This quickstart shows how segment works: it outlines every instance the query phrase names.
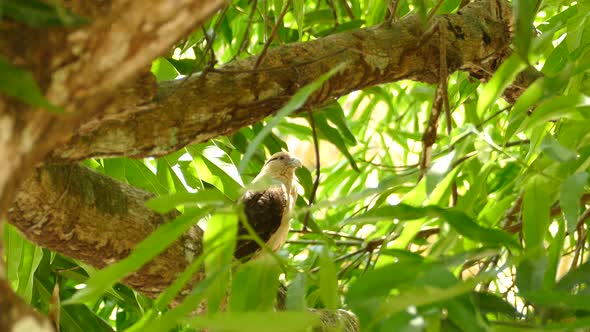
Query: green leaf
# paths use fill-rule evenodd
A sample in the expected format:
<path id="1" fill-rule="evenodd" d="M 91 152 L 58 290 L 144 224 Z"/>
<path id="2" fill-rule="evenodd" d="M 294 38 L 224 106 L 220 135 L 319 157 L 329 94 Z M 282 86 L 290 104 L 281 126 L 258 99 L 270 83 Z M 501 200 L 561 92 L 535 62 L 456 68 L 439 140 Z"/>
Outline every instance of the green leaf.
<path id="1" fill-rule="evenodd" d="M 344 66 L 344 64 L 339 64 L 333 68 L 327 73 L 322 75 L 313 82 L 301 88 L 276 114 L 259 133 L 250 143 L 238 167 L 240 174 L 245 170 L 246 166 L 252 157 L 257 148 L 265 137 L 271 132 L 273 128 L 287 116 L 293 112 L 304 106 L 310 95 L 318 89 L 331 77 L 340 71 Z"/>
<path id="2" fill-rule="evenodd" d="M 165 310 L 169 304 L 179 293 L 186 284 L 194 277 L 195 273 L 201 273 L 203 272 L 198 270 L 201 269 L 205 259 L 206 255 L 202 255 L 193 260 L 190 264 L 174 282 L 165 291 L 160 294 L 154 304 L 153 308 L 143 315 L 142 318 L 126 330 L 126 332 L 138 332 L 146 330 L 156 318 L 158 316 L 158 312 Z M 205 280 L 201 282 L 205 284 Z"/>
<path id="3" fill-rule="evenodd" d="M 82 305 L 71 305 L 67 306 L 60 306 L 59 310 L 61 331 L 88 331 L 107 332 L 114 331 L 110 324 L 96 314 L 86 306 Z M 51 303 L 52 299 L 52 290 L 45 285 L 42 281 L 37 278 L 34 279 L 35 289 L 38 295 L 38 299 L 46 303 Z"/>
<path id="4" fill-rule="evenodd" d="M 589 175 L 585 172 L 577 173 L 571 175 L 562 183 L 560 193 L 560 204 L 562 211 L 567 223 L 567 230 L 569 234 L 574 234 L 577 227 L 580 205 L 580 199 L 584 192 L 584 188 L 588 182 Z"/>
<path id="5" fill-rule="evenodd" d="M 28 71 L 17 67 L 7 62 L 4 58 L 0 56 L 0 92 L 19 99 L 24 102 L 36 107 L 40 107 L 55 113 L 63 113 L 63 109 L 50 103 L 50 102 L 45 99 L 32 74 Z"/>
<path id="6" fill-rule="evenodd" d="M 203 316 L 198 316 L 185 321 L 190 326 L 197 329 L 202 329 L 207 328 L 213 330 L 228 332 L 274 332 L 278 331 L 285 332 L 298 332 L 305 331 L 320 324 L 318 317 L 310 312 L 296 312 L 284 311 L 280 312 L 272 311 L 267 312 L 241 312 L 219 313 L 213 315 Z"/>
<path id="7" fill-rule="evenodd" d="M 220 207 L 226 205 L 231 204 L 231 201 L 223 194 L 215 188 L 210 188 L 193 193 L 183 192 L 170 194 L 163 196 L 159 196 L 151 199 L 146 202 L 146 206 L 159 213 L 166 213 L 174 209 L 179 206 L 184 206 L 188 207 L 197 206 L 201 207 L 208 206 L 216 206 Z"/>
<path id="8" fill-rule="evenodd" d="M 523 232 L 525 245 L 528 251 L 541 248 L 549 225 L 549 215 L 552 202 L 553 191 L 550 183 L 543 177 L 539 175 L 534 175 L 527 183 L 523 199 Z"/>
<path id="9" fill-rule="evenodd" d="M 156 160 L 156 175 L 160 183 L 165 184 L 167 191 L 172 193 L 177 192 L 188 192 L 180 179 L 174 171 L 172 167 L 175 163 L 175 161 L 171 164 L 168 158 L 164 157 Z"/>
<path id="10" fill-rule="evenodd" d="M 518 316 L 518 311 L 509 303 L 501 297 L 495 294 L 487 292 L 472 292 L 472 298 L 476 307 L 484 314 L 490 313 L 495 314 L 502 314 L 515 320 Z"/>
<path id="11" fill-rule="evenodd" d="M 26 241 L 23 244 L 23 253 L 20 265 L 19 266 L 19 286 L 16 292 L 23 297 L 27 303 L 31 304 L 33 300 L 34 275 L 43 257 L 43 252 L 41 248 Z"/>
<path id="12" fill-rule="evenodd" d="M 363 223 L 397 219 L 401 221 L 418 219 L 428 217 L 432 218 L 437 217 L 441 218 L 462 235 L 475 241 L 492 245 L 502 244 L 514 248 L 519 248 L 518 243 L 507 233 L 501 230 L 483 227 L 479 225 L 468 216 L 462 212 L 456 209 L 443 209 L 437 206 L 415 207 L 404 204 L 398 204 L 375 208 L 348 220 L 347 223 Z"/>
<path id="13" fill-rule="evenodd" d="M 175 67 L 165 58 L 160 57 L 156 59 L 152 62 L 151 68 L 151 72 L 155 75 L 157 82 L 172 80 L 176 78 L 179 74 Z"/>
<path id="14" fill-rule="evenodd" d="M 299 35 L 299 40 L 302 40 L 303 32 L 303 22 L 305 14 L 305 11 L 304 0 L 292 0 L 292 11 L 297 23 Z"/>
<path id="15" fill-rule="evenodd" d="M 531 115 L 523 125 L 524 129 L 531 129 L 541 125 L 543 125 L 549 121 L 558 120 L 565 118 L 569 118 L 578 119 L 582 118 L 579 108 L 580 107 L 588 104 L 586 97 L 581 94 L 573 94 L 575 95 L 557 96 L 545 101 L 537 107 Z"/>
<path id="16" fill-rule="evenodd" d="M 295 277 L 291 283 L 288 287 L 286 299 L 286 309 L 291 311 L 304 310 L 305 308 L 305 295 L 307 280 L 305 273 L 298 273 Z"/>
<path id="17" fill-rule="evenodd" d="M 166 57 L 165 60 L 172 64 L 177 72 L 182 75 L 188 76 L 200 71 L 204 67 L 201 65 L 199 65 L 200 61 L 193 59 L 175 59 Z"/>
<path id="18" fill-rule="evenodd" d="M 421 257 L 408 255 L 399 257 L 397 263 L 389 264 L 369 271 L 351 285 L 346 296 L 348 303 L 354 308 L 358 308 L 367 305 L 372 305 L 373 301 L 372 297 L 380 297 L 388 295 L 391 290 L 414 279 L 422 270 L 426 269 Z"/>
<path id="19" fill-rule="evenodd" d="M 206 256 L 205 261 L 205 270 L 208 278 L 223 270 L 227 267 L 231 265 L 236 242 L 238 218 L 236 214 L 218 214 L 213 215 L 208 221 L 207 225 L 203 238 L 203 249 Z M 211 313 L 217 312 L 227 293 L 227 283 L 229 279 L 229 271 L 226 273 L 217 277 L 209 292 L 208 303 L 208 312 Z"/>
<path id="20" fill-rule="evenodd" d="M 446 0 L 448 1 L 444 1 L 437 12 L 437 14 L 443 14 L 450 13 L 456 10 L 459 6 L 461 2 L 460 0 Z"/>
<path id="21" fill-rule="evenodd" d="M 333 123 L 345 139 L 347 144 L 352 145 L 357 144 L 356 138 L 351 131 L 347 121 L 343 109 L 338 102 L 333 103 L 323 112 L 328 120 Z M 321 112 L 316 112 L 313 114 L 317 114 Z"/>
<path id="22" fill-rule="evenodd" d="M 563 146 L 552 136 L 548 134 L 544 136 L 544 137 L 540 145 L 540 150 L 546 154 L 550 158 L 558 162 L 565 162 L 573 160 L 576 158 L 576 154 Z"/>
<path id="23" fill-rule="evenodd" d="M 562 249 L 564 244 L 565 236 L 565 231 L 566 227 L 562 220 L 557 221 L 558 225 L 558 230 L 551 242 L 548 249 L 548 263 L 543 282 L 543 289 L 553 289 L 555 285 L 557 276 L 558 268 L 561 261 L 562 255 Z"/>
<path id="24" fill-rule="evenodd" d="M 319 279 L 320 296 L 324 304 L 327 309 L 337 309 L 340 303 L 339 298 L 337 274 L 336 268 L 325 245 L 324 249 L 320 255 L 320 264 Z"/>
<path id="25" fill-rule="evenodd" d="M 495 103 L 497 99 L 501 96 L 504 90 L 513 82 L 516 77 L 526 66 L 525 63 L 515 54 L 511 56 L 500 66 L 491 79 L 483 88 L 477 104 L 477 111 L 479 115 L 483 114 L 485 110 L 489 109 L 491 105 Z"/>
<path id="26" fill-rule="evenodd" d="M 8 224 L 4 226 L 4 241 L 6 260 L 6 276 L 13 289 L 18 289 L 20 281 L 19 268 L 22 260 L 23 252 L 23 247 L 25 244 L 25 239 L 18 232 L 14 226 Z M 21 282 L 25 283 L 26 279 Z"/>
<path id="27" fill-rule="evenodd" d="M 199 179 L 213 185 L 227 196 L 234 201 L 238 199 L 243 186 L 243 182 L 237 169 L 230 157 L 221 149 L 214 145 L 198 144 L 188 147 L 187 149 L 193 158 L 193 162 Z"/>
<path id="28" fill-rule="evenodd" d="M 360 172 L 360 171 L 352 155 L 349 151 L 340 132 L 336 129 L 330 126 L 327 121 L 326 115 L 323 113 L 315 113 L 313 114 L 316 126 L 316 127 L 321 135 L 325 137 L 332 143 L 345 155 L 349 162 L 351 166 L 355 171 Z"/>
<path id="29" fill-rule="evenodd" d="M 46 3 L 38 0 L 10 0 L 0 2 L 0 13 L 15 20 L 26 24 L 33 27 L 56 26 L 75 26 L 90 23 L 88 19 L 76 15 L 63 7 Z"/>
<path id="30" fill-rule="evenodd" d="M 533 35 L 533 21 L 537 10 L 538 4 L 538 0 L 514 0 L 512 5 L 515 24 L 515 31 L 514 42 L 516 47 L 516 51 L 523 60 L 528 63 L 529 62 L 528 55 L 531 42 Z"/>
<path id="31" fill-rule="evenodd" d="M 527 292 L 525 296 L 530 301 L 538 305 L 548 306 L 555 307 L 564 307 L 569 309 L 578 310 L 588 310 L 588 303 L 590 303 L 590 294 L 580 294 L 574 295 L 563 292 L 554 291 L 546 290 L 542 292 Z"/>
<path id="32" fill-rule="evenodd" d="M 514 104 L 509 118 L 509 122 L 505 136 L 505 143 L 507 143 L 517 131 L 525 126 L 528 122 L 528 111 L 531 110 L 536 103 L 543 98 L 545 91 L 545 81 L 543 77 L 530 85 Z"/>
<path id="33" fill-rule="evenodd" d="M 170 193 L 170 190 L 166 182 L 162 183 L 158 177 L 144 162 L 137 160 L 121 159 L 122 165 L 123 169 L 121 169 L 127 181 L 131 184 L 160 195 L 165 195 Z"/>
<path id="34" fill-rule="evenodd" d="M 390 296 L 380 305 L 377 311 L 377 319 L 381 319 L 405 310 L 411 306 L 420 306 L 438 302 L 454 298 L 463 294 L 470 293 L 477 284 L 479 278 L 473 278 L 466 281 L 442 288 L 429 286 L 417 287 L 408 292 L 405 292 L 397 296 Z"/>
<path id="35" fill-rule="evenodd" d="M 31 304 L 33 299 L 34 275 L 43 257 L 43 250 L 39 247 L 29 242 L 18 232 L 14 226 L 10 225 L 5 225 L 5 237 L 7 269 L 7 276 L 12 286 L 16 291 L 27 303 Z"/>
<path id="36" fill-rule="evenodd" d="M 260 311 L 268 311 L 272 310 L 276 301 L 279 282 L 280 267 L 277 263 L 276 259 L 269 255 L 263 255 L 242 265 L 241 265 L 234 275 L 230 300 L 230 311 L 235 312 Z M 259 286 L 264 284 L 264 288 Z"/>
<path id="37" fill-rule="evenodd" d="M 96 301 L 101 296 L 103 292 L 109 288 L 115 283 L 130 273 L 138 269 L 157 255 L 163 251 L 179 237 L 187 231 L 200 218 L 209 213 L 209 210 L 193 210 L 161 226 L 144 240 L 138 244 L 128 257 L 117 262 L 99 271 L 86 282 L 86 288 L 79 291 L 69 299 L 63 302 L 63 305 Z"/>
<path id="38" fill-rule="evenodd" d="M 215 287 L 218 282 L 218 278 L 223 278 L 229 271 L 229 266 L 221 268 L 216 272 L 208 276 L 197 284 L 195 288 L 185 297 L 182 303 L 171 309 L 166 312 L 144 328 L 135 330 L 135 331 L 148 332 L 153 332 L 168 331 L 177 326 L 180 320 L 189 316 L 202 302 L 211 290 L 215 291 Z"/>

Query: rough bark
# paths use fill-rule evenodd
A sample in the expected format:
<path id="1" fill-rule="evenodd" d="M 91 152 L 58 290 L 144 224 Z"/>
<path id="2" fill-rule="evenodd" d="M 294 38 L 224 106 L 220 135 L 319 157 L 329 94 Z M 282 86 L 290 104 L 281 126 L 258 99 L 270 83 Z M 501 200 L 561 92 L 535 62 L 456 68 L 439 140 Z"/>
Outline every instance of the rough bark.
<path id="1" fill-rule="evenodd" d="M 392 24 L 336 34 L 308 42 L 291 44 L 271 49 L 266 55 L 258 69 L 254 69 L 258 56 L 234 62 L 203 74 L 197 74 L 182 80 L 164 82 L 159 85 L 157 97 L 149 102 L 132 108 L 112 112 L 99 120 L 93 120 L 83 126 L 71 141 L 53 153 L 52 158 L 64 162 L 76 161 L 91 157 L 110 157 L 115 156 L 138 157 L 163 155 L 175 151 L 191 142 L 201 142 L 217 136 L 230 134 L 244 126 L 252 124 L 275 112 L 301 87 L 309 83 L 339 64 L 345 64 L 342 70 L 310 98 L 306 107 L 315 107 L 352 91 L 378 84 L 406 79 L 431 83 L 439 82 L 439 41 L 438 32 L 441 27 L 447 29 L 447 62 L 450 73 L 456 70 L 465 70 L 482 79 L 488 77 L 509 53 L 511 9 L 504 1 L 482 0 L 468 5 L 457 13 L 436 17 L 428 28 L 423 27 L 418 17 L 412 16 Z M 508 95 L 517 95 L 522 90 L 516 87 L 508 91 Z"/>
<path id="2" fill-rule="evenodd" d="M 81 166 L 69 165 L 67 166 L 48 166 L 39 168 L 24 184 L 23 189 L 19 191 L 8 215 L 10 222 L 15 226 L 30 240 L 42 246 L 84 262 L 97 268 L 101 268 L 128 256 L 132 249 L 163 223 L 173 217 L 160 215 L 145 207 L 145 201 L 154 195 Z M 194 258 L 201 253 L 202 231 L 196 225 L 164 252 L 142 268 L 126 278 L 125 283 L 149 296 L 156 296 L 169 286 Z"/>
<path id="3" fill-rule="evenodd" d="M 31 311 L 30 307 L 19 298 L 12 290 L 6 280 L 0 280 L 0 327 L 10 327 L 10 329 L 2 329 L 2 331 L 25 332 L 50 332 L 54 331 L 53 327 L 49 321 L 44 317 L 35 312 Z"/>

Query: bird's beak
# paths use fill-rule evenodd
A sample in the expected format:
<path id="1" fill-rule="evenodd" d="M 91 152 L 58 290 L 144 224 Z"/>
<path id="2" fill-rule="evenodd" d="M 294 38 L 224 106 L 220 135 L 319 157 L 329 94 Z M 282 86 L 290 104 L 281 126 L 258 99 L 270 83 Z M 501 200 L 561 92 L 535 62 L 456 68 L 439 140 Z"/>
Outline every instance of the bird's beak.
<path id="1" fill-rule="evenodd" d="M 293 167 L 297 168 L 302 166 L 302 162 L 298 158 L 294 157 L 290 160 L 289 164 Z"/>

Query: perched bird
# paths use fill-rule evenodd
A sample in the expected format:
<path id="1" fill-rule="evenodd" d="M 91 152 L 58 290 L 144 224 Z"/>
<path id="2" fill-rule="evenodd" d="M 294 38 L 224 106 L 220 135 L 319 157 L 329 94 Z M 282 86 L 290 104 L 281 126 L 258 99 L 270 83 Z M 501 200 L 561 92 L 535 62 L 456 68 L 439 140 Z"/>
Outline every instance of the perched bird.
<path id="1" fill-rule="evenodd" d="M 287 152 L 278 152 L 271 156 L 266 162 L 260 172 L 253 181 L 254 185 L 269 180 L 273 181 L 267 189 L 246 191 L 239 200 L 244 206 L 246 216 L 249 223 L 257 234 L 273 251 L 277 251 L 286 240 L 288 234 L 290 214 L 295 204 L 297 193 L 295 182 L 295 169 L 302 166 L 301 161 L 293 155 Z M 236 258 L 255 256 L 261 248 L 252 238 L 244 225 L 240 224 L 238 231 L 238 240 L 234 254 Z"/>

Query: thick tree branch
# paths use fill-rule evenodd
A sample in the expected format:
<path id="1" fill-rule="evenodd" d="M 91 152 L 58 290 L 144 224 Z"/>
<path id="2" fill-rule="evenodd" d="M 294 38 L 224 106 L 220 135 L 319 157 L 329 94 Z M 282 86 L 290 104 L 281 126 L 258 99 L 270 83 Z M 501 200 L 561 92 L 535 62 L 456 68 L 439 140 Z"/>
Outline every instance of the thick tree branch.
<path id="1" fill-rule="evenodd" d="M 252 124 L 275 112 L 301 87 L 311 82 L 337 65 L 344 63 L 345 67 L 310 98 L 306 107 L 314 107 L 355 90 L 378 84 L 405 79 L 434 83 L 439 81 L 439 39 L 437 29 L 424 29 L 417 17 L 412 16 L 393 24 L 336 34 L 309 42 L 290 44 L 269 50 L 262 65 L 255 70 L 256 56 L 228 64 L 207 73 L 206 77 L 194 75 L 185 79 L 160 83 L 157 97 L 149 103 L 111 113 L 103 119 L 92 121 L 81 128 L 70 142 L 52 154 L 52 159 L 69 162 L 92 157 L 126 156 L 131 157 L 157 156 L 172 152 L 192 142 L 201 142 L 217 136 L 230 134 L 244 126 Z M 482 0 L 468 5 L 456 14 L 444 15 L 433 19 L 432 26 L 438 24 L 446 26 L 449 32 L 446 44 L 448 71 L 466 70 L 483 79 L 488 77 L 509 53 L 511 8 L 503 1 Z"/>
<path id="2" fill-rule="evenodd" d="M 27 180 L 9 211 L 9 222 L 15 226 L 30 240 L 42 246 L 79 260 L 98 268 L 104 267 L 127 256 L 135 246 L 171 216 L 162 216 L 144 206 L 145 201 L 154 195 L 78 165 L 48 166 L 37 169 L 34 175 Z M 128 285 L 150 296 L 156 296 L 174 281 L 192 260 L 201 253 L 202 231 L 195 225 L 191 230 L 160 255 L 125 280 Z"/>

